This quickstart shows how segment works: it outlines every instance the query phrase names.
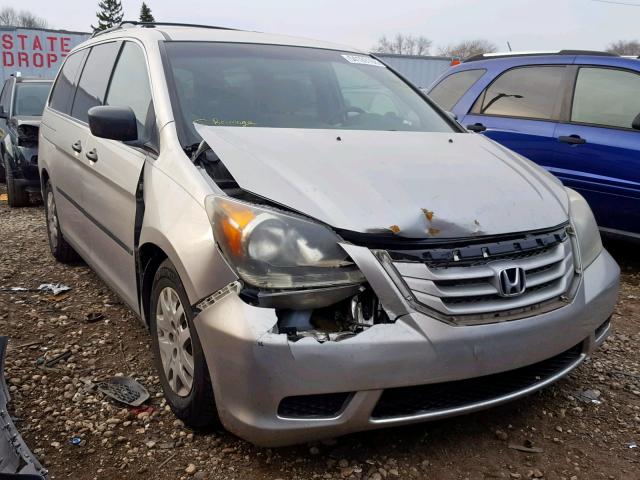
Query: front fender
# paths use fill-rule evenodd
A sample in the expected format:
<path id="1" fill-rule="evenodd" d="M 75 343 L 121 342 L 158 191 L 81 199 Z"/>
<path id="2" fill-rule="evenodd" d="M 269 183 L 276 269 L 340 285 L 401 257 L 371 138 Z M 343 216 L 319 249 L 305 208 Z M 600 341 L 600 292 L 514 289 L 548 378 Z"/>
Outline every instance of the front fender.
<path id="1" fill-rule="evenodd" d="M 238 278 L 222 256 L 214 241 L 212 229 L 203 204 L 199 203 L 173 180 L 157 168 L 145 168 L 145 212 L 140 237 L 139 245 L 153 244 L 163 250 L 178 272 L 192 305 Z"/>
<path id="2" fill-rule="evenodd" d="M 15 153 L 13 143 L 11 139 L 11 134 L 7 133 L 2 140 L 2 154 L 3 166 L 5 165 L 4 162 L 5 161 L 8 163 L 12 171 L 15 170 Z"/>

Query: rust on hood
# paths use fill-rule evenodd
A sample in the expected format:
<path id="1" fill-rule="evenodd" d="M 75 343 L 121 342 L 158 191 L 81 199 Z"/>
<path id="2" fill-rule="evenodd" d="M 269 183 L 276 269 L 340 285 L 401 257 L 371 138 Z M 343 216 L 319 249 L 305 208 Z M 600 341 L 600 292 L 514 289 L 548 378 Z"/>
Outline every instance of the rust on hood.
<path id="1" fill-rule="evenodd" d="M 395 234 L 401 233 L 400 232 L 401 230 L 399 226 L 397 225 L 392 225 L 388 228 Z"/>
<path id="2" fill-rule="evenodd" d="M 480 222 L 476 219 L 471 222 L 451 222 L 438 217 L 436 218 L 435 212 L 426 208 L 421 208 L 421 212 L 427 222 L 426 231 L 430 237 L 438 236 L 445 237 L 449 237 L 473 235 L 479 235 L 484 233 L 480 227 Z"/>
<path id="3" fill-rule="evenodd" d="M 430 222 L 432 221 L 434 216 L 434 212 L 430 210 L 423 208 L 422 207 L 422 212 L 423 212 L 427 220 Z"/>

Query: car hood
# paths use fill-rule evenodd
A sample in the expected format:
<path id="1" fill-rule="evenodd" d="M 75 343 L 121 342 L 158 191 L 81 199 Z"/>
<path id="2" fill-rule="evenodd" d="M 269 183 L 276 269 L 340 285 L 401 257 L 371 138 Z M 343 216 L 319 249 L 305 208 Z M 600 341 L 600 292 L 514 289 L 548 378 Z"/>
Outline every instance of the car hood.
<path id="1" fill-rule="evenodd" d="M 552 227 L 567 221 L 568 201 L 562 186 L 539 167 L 479 134 L 449 133 L 221 127 L 195 124 L 197 131 L 218 156 L 242 188 L 340 229 L 366 233 L 392 232 L 407 238 L 446 238 L 511 233 Z"/>

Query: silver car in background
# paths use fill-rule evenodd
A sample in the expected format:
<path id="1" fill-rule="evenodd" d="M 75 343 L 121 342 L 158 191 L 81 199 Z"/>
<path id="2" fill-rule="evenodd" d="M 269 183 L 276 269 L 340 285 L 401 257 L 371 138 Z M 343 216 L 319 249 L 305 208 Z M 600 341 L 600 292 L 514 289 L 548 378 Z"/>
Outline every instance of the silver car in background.
<path id="1" fill-rule="evenodd" d="M 595 220 L 584 199 L 534 164 L 482 136 L 468 133 L 412 86 L 372 56 L 347 47 L 304 39 L 214 28 L 132 22 L 98 35 L 71 51 L 56 80 L 41 122 L 39 163 L 51 250 L 58 261 L 72 261 L 78 253 L 148 326 L 164 394 L 175 414 L 194 428 L 220 422 L 232 432 L 259 445 L 278 446 L 379 427 L 406 424 L 466 413 L 521 397 L 566 375 L 605 339 L 618 291 L 619 268 L 602 246 Z"/>

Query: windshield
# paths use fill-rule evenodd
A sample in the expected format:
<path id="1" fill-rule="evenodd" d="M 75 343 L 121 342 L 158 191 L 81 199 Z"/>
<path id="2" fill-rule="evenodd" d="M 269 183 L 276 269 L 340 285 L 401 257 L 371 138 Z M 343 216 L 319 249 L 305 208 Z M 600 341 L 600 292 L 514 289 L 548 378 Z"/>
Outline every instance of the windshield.
<path id="1" fill-rule="evenodd" d="M 36 83 L 38 82 L 31 82 L 27 83 L 17 83 L 14 100 L 14 115 L 33 116 L 41 116 L 43 112 L 46 100 L 52 83 L 48 82 Z"/>
<path id="2" fill-rule="evenodd" d="M 379 62 L 370 56 L 344 52 L 301 47 L 251 44 L 231 44 L 208 42 L 166 42 L 166 49 L 170 68 L 173 74 L 177 97 L 174 107 L 186 125 L 191 140 L 197 140 L 193 122 L 217 126 L 324 129 L 379 130 L 453 132 L 453 127 L 417 93 Z"/>

